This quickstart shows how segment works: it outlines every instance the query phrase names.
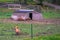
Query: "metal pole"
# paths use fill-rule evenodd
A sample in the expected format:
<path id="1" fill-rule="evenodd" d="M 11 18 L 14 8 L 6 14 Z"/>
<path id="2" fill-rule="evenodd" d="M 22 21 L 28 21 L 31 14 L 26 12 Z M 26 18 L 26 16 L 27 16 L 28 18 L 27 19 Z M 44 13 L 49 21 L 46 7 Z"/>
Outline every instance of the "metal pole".
<path id="1" fill-rule="evenodd" d="M 33 27 L 31 23 L 31 39 L 33 39 Z"/>

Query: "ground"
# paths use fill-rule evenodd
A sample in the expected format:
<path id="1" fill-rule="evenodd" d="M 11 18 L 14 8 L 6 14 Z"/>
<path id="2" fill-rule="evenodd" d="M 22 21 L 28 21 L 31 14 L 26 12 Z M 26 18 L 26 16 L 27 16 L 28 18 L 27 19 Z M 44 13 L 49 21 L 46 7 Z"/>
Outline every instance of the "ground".
<path id="1" fill-rule="evenodd" d="M 0 19 L 0 22 L 4 22 L 11 23 L 24 23 L 28 24 L 32 23 L 36 24 L 34 23 L 41 24 L 56 24 L 56 21 L 59 25 L 60 23 L 60 19 L 43 19 L 39 21 L 28 20 L 26 21 L 14 21 L 13 19 L 7 18 L 2 18 L 4 19 Z"/>
<path id="2" fill-rule="evenodd" d="M 60 40 L 60 11 L 56 11 L 52 10 L 51 11 L 47 10 L 49 11 L 43 10 L 45 12 L 42 12 L 42 14 L 44 18 L 44 20 L 36 21 L 29 20 L 31 21 L 27 20 L 29 21 L 15 21 L 10 19 L 10 17 L 12 13 L 12 11 L 7 9 L 2 9 L 0 8 L 1 9 L 0 14 L 0 40 L 30 40 L 31 38 L 31 25 L 32 23 L 33 31 L 33 35 L 35 40 L 41 40 L 39 39 L 44 40 L 56 40 L 56 39 Z M 14 28 L 16 25 L 17 25 L 22 32 L 22 34 L 18 36 L 15 35 Z"/>
<path id="3" fill-rule="evenodd" d="M 60 31 L 60 24 L 59 25 L 58 22 L 60 23 L 60 22 L 59 20 L 60 20 L 60 19 L 57 19 L 58 20 L 56 25 L 56 20 L 54 19 L 53 21 L 51 18 L 49 22 L 49 20 L 45 21 L 47 20 L 39 21 L 31 21 L 33 20 L 27 21 L 16 21 L 9 19 L 0 19 L 0 33 L 1 31 L 0 35 L 0 39 L 3 40 L 9 40 L 7 39 L 11 40 L 30 40 L 31 36 L 31 24 L 32 22 L 33 32 L 33 36 L 35 37 L 44 36 L 48 35 L 59 34 L 60 33 L 59 29 Z M 19 27 L 20 30 L 21 28 L 22 34 L 18 36 L 16 36 L 15 33 L 13 29 L 16 25 Z M 36 39 L 38 39 L 37 37 Z M 47 23 L 47 21 L 48 21 L 48 22 Z M 44 37 L 42 37 L 42 38 L 43 38 Z M 29 38 L 30 39 L 28 39 L 28 38 Z M 47 40 L 48 40 L 48 39 L 47 38 Z"/>

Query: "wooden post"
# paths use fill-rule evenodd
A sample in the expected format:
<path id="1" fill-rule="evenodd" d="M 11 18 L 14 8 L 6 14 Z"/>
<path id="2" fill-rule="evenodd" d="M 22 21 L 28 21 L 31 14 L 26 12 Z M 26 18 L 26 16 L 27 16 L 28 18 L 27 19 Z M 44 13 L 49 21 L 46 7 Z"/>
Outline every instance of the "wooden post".
<path id="1" fill-rule="evenodd" d="M 33 27 L 31 23 L 31 39 L 33 39 Z"/>

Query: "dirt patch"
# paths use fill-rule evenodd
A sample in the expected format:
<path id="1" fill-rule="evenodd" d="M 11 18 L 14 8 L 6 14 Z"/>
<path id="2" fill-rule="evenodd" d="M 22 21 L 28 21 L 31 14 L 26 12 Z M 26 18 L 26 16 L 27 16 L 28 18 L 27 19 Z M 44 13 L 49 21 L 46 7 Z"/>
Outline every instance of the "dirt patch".
<path id="1" fill-rule="evenodd" d="M 37 24 L 35 23 L 40 24 L 60 24 L 60 19 L 46 19 L 38 21 L 29 20 L 25 21 L 15 21 L 11 19 L 0 19 L 0 22 L 4 22 L 5 24 L 5 22 L 10 23 L 23 23 L 28 24 L 32 23 Z"/>

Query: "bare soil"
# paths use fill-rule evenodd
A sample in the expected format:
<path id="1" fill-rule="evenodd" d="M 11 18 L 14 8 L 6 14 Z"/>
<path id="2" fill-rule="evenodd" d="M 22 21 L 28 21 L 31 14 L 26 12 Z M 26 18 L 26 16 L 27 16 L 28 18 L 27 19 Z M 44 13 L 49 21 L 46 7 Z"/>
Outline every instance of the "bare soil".
<path id="1" fill-rule="evenodd" d="M 60 19 L 45 19 L 38 21 L 29 20 L 23 21 L 17 21 L 7 18 L 9 19 L 0 19 L 0 22 L 4 22 L 11 23 L 27 23 L 28 24 L 33 23 L 36 24 L 34 23 L 41 24 L 60 24 Z"/>

